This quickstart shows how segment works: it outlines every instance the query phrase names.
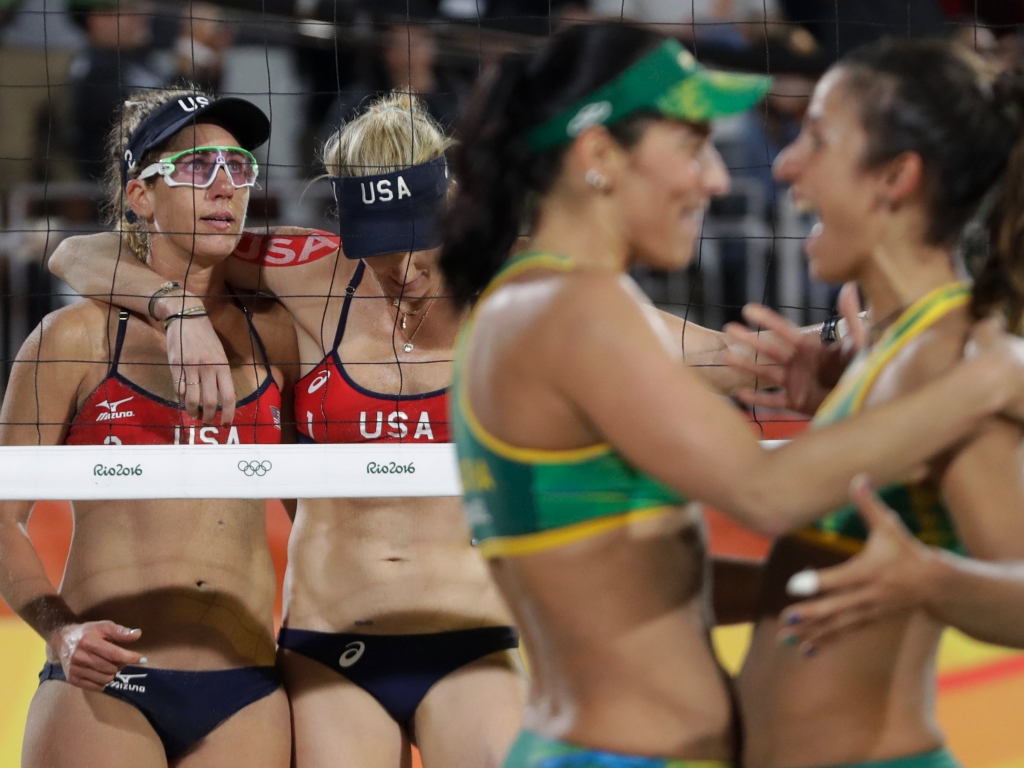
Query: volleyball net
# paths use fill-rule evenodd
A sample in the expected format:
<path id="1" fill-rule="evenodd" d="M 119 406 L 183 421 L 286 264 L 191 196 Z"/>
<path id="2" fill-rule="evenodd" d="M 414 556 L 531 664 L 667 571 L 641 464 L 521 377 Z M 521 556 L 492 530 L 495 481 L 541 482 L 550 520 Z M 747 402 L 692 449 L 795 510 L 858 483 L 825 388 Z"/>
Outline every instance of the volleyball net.
<path id="1" fill-rule="evenodd" d="M 117 108 L 131 93 L 190 81 L 221 95 L 243 96 L 264 109 L 273 123 L 271 141 L 258 151 L 260 189 L 252 191 L 247 227 L 260 232 L 281 225 L 337 230 L 334 198 L 317 159 L 326 137 L 376 95 L 395 89 L 412 91 L 445 129 L 454 133 L 477 74 L 507 51 L 532 50 L 561 28 L 608 19 L 645 25 L 679 39 L 707 66 L 775 76 L 772 92 L 752 112 L 716 123 L 712 138 L 733 174 L 731 192 L 710 205 L 693 263 L 688 269 L 668 273 L 637 267 L 633 276 L 657 307 L 717 330 L 749 301 L 768 303 L 799 324 L 820 323 L 832 313 L 836 288 L 809 279 L 800 246 L 813 223 L 771 178 L 771 162 L 796 134 L 816 78 L 845 51 L 879 35 L 955 35 L 988 57 L 1015 55 L 1024 21 L 1007 3 L 925 0 L 894 3 L 776 0 L 214 0 L 202 3 L 137 0 L 0 0 L 0 394 L 21 343 L 47 312 L 81 298 L 47 272 L 46 259 L 66 236 L 101 231 L 103 144 Z M 0 493 L 7 498 L 291 497 L 449 495 L 460 492 L 451 446 L 413 443 L 297 446 L 206 446 L 199 426 L 193 445 L 0 448 Z M 766 439 L 785 435 L 791 418 L 759 409 L 750 414 Z M 282 263 L 300 254 L 281 251 Z"/>

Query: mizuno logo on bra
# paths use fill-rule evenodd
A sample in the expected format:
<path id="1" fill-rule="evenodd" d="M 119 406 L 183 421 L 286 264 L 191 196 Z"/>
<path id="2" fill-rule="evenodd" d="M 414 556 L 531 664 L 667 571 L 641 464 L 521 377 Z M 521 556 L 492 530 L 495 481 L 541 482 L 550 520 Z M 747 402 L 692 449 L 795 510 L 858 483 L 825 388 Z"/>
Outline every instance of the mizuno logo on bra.
<path id="1" fill-rule="evenodd" d="M 135 415 L 133 411 L 129 411 L 119 412 L 118 409 L 121 405 L 133 399 L 135 396 L 130 396 L 119 401 L 103 401 L 96 404 L 100 408 L 106 408 L 107 412 L 98 414 L 96 421 L 112 420 L 116 419 L 129 418 Z"/>

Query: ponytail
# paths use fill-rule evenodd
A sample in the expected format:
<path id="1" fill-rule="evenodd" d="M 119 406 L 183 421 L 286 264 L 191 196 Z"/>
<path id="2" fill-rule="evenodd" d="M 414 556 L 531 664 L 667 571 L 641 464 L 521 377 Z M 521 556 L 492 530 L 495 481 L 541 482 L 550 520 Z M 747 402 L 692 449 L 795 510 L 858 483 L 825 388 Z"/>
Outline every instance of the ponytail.
<path id="1" fill-rule="evenodd" d="M 1011 332 L 1024 335 L 1024 314 L 1024 70 L 1020 69 L 1001 74 L 994 83 L 993 92 L 996 106 L 1002 117 L 1010 126 L 1012 142 L 995 205 L 988 219 L 989 244 L 987 257 L 976 275 L 971 313 L 979 318 L 1000 310 L 1006 315 Z"/>
<path id="2" fill-rule="evenodd" d="M 440 266 L 455 303 L 460 306 L 470 303 L 490 281 L 503 265 L 522 227 L 530 184 L 523 118 L 529 103 L 528 61 L 524 54 L 508 54 L 489 79 L 482 82 L 471 109 L 460 126 L 463 141 L 455 150 L 452 164 L 457 186 L 446 218 L 444 242 L 440 258 Z"/>
<path id="3" fill-rule="evenodd" d="M 549 191 L 561 170 L 566 146 L 556 147 L 540 153 L 528 151 L 525 138 L 530 129 L 545 122 L 612 79 L 663 42 L 662 36 L 625 24 L 600 23 L 592 25 L 578 25 L 556 35 L 537 53 L 506 55 L 492 72 L 477 86 L 459 130 L 462 139 L 451 159 L 456 184 L 445 222 L 440 266 L 454 302 L 461 307 L 473 302 L 506 261 L 517 237 L 532 224 L 531 203 Z M 611 136 L 628 148 L 639 139 L 638 125 L 649 117 L 637 114 L 610 127 Z"/>

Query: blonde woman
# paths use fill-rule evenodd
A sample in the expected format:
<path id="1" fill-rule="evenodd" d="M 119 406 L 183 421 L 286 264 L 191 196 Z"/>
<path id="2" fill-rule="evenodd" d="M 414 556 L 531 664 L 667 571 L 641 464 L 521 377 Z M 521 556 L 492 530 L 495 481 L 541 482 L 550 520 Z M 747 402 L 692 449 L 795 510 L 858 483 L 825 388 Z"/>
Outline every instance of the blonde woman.
<path id="1" fill-rule="evenodd" d="M 0 595 L 47 643 L 47 660 L 29 711 L 22 762 L 27 768 L 95 765 L 151 768 L 237 765 L 286 768 L 290 751 L 288 702 L 274 665 L 273 610 L 275 581 L 260 500 L 122 500 L 74 502 L 74 534 L 60 589 L 54 590 L 24 529 L 34 505 L 25 501 L 0 502 Z M 123 266 L 134 263 L 164 285 L 153 303 L 163 322 L 142 311 L 120 311 L 90 299 L 49 314 L 25 343 L 13 367 L 0 418 L 0 445 L 142 445 L 187 443 L 195 433 L 214 443 L 279 443 L 290 429 L 281 420 L 294 379 L 295 335 L 281 306 L 265 300 L 243 302 L 226 294 L 226 266 L 242 232 L 251 187 L 259 174 L 251 152 L 269 137 L 269 121 L 257 107 L 241 99 L 215 99 L 189 91 L 158 91 L 135 97 L 125 108 L 108 148 L 111 221 L 122 233 L 112 235 Z M 175 402 L 175 384 L 164 366 L 166 338 L 203 315 L 229 353 L 227 375 L 245 396 L 234 407 L 234 422 L 205 427 Z M 182 309 L 181 290 L 209 296 L 202 311 Z"/>
<path id="2" fill-rule="evenodd" d="M 408 765 L 410 743 L 416 744 L 427 767 L 498 764 L 517 731 L 526 693 L 517 653 L 518 635 L 479 555 L 473 550 L 457 498 L 344 499 L 300 500 L 290 542 L 279 663 L 292 703 L 295 763 L 300 767 L 343 764 L 373 767 Z M 275 293 L 293 316 L 304 367 L 295 391 L 299 440 L 338 443 L 408 442 L 417 444 L 449 441 L 447 404 L 453 346 L 465 313 L 451 303 L 437 266 L 438 233 L 434 224 L 447 195 L 446 138 L 418 103 L 403 95 L 390 95 L 372 104 L 362 116 L 343 126 L 325 145 L 324 160 L 337 194 L 344 252 L 334 234 L 289 228 L 243 238 L 229 267 L 231 282 Z M 77 240 L 55 257 L 55 270 L 82 291 L 119 293 L 127 305 L 158 290 L 162 280 L 141 264 L 113 268 L 117 248 L 96 236 Z M 191 408 L 217 388 L 192 385 L 182 391 Z M 212 341 L 191 347 L 221 354 Z"/>

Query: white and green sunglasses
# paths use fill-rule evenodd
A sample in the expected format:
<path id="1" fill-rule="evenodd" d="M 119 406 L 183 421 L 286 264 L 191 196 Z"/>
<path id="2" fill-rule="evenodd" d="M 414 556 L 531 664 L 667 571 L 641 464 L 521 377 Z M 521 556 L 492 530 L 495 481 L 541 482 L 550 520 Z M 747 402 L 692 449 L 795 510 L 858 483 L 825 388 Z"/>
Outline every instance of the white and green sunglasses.
<path id="1" fill-rule="evenodd" d="M 217 146 L 204 146 L 186 150 L 161 159 L 142 170 L 138 178 L 142 180 L 158 175 L 162 176 L 169 187 L 188 186 L 203 189 L 209 188 L 213 184 L 219 169 L 223 167 L 231 184 L 235 189 L 255 186 L 259 170 L 257 161 L 252 153 L 239 147 Z"/>

